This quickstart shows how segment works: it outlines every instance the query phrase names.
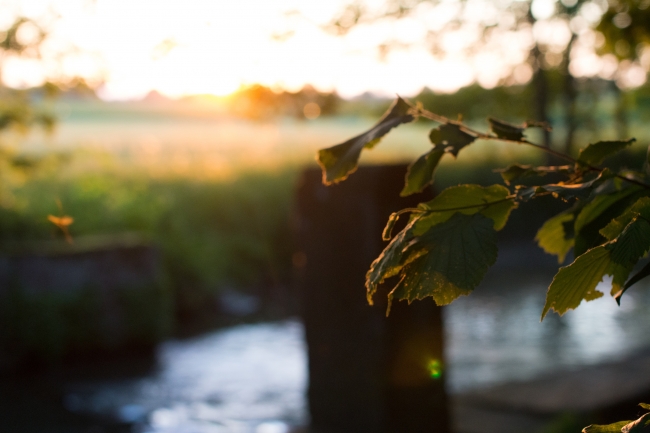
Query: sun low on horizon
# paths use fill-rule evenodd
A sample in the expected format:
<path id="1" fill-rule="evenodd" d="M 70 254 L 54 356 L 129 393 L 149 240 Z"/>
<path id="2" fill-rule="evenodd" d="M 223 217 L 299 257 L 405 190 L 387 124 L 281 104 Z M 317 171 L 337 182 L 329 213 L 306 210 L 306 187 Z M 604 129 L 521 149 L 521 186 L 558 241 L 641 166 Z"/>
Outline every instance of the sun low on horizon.
<path id="1" fill-rule="evenodd" d="M 459 60 L 439 62 L 422 49 L 397 52 L 388 59 L 379 59 L 377 53 L 378 38 L 386 28 L 372 27 L 341 38 L 323 30 L 323 25 L 340 10 L 345 1 L 279 0 L 186 0 L 181 2 L 174 0 L 0 0 L 0 25 L 19 15 L 37 18 L 50 17 L 51 43 L 44 51 L 66 50 L 70 53 L 61 64 L 40 66 L 23 62 L 8 62 L 3 73 L 4 83 L 16 87 L 36 86 L 49 74 L 78 75 L 103 82 L 98 94 L 105 99 L 129 99 L 142 97 L 153 90 L 171 97 L 195 94 L 229 95 L 246 85 L 259 84 L 275 89 L 295 91 L 309 84 L 322 91 L 335 90 L 344 96 L 354 96 L 368 91 L 387 95 L 417 93 L 424 86 L 452 90 L 471 83 L 474 78 L 471 67 Z M 425 37 L 423 29 L 401 26 L 401 35 L 416 41 Z"/>
<path id="2" fill-rule="evenodd" d="M 50 38 L 42 49 L 44 56 L 41 62 L 10 59 L 3 61 L 2 80 L 11 87 L 27 87 L 41 84 L 49 76 L 81 76 L 100 84 L 98 94 L 105 99 L 138 99 L 154 90 L 171 98 L 200 93 L 226 97 L 244 86 L 257 84 L 280 90 L 296 91 L 309 84 L 321 91 L 336 91 L 345 98 L 368 92 L 383 95 L 415 95 L 425 87 L 437 91 L 450 92 L 476 82 L 488 89 L 514 77 L 513 84 L 530 81 L 532 69 L 527 60 L 534 38 L 550 46 L 566 44 L 568 24 L 544 19 L 544 11 L 553 11 L 556 0 L 534 0 L 533 12 L 540 14 L 534 30 L 504 31 L 493 44 L 473 53 L 472 42 L 477 37 L 470 25 L 503 16 L 491 0 L 472 0 L 473 15 L 463 16 L 469 27 L 442 34 L 437 42 L 446 51 L 443 57 L 434 55 L 426 42 L 432 28 L 442 28 L 458 10 L 459 0 L 420 3 L 416 17 L 361 24 L 342 37 L 324 29 L 351 0 L 0 0 L 0 29 L 7 28 L 18 15 L 46 22 Z M 593 32 L 586 26 L 581 35 L 571 67 L 576 76 L 594 76 L 606 69 L 606 64 L 594 52 Z M 392 40 L 399 47 L 381 55 L 381 45 Z M 379 4 L 386 0 L 365 0 Z"/>

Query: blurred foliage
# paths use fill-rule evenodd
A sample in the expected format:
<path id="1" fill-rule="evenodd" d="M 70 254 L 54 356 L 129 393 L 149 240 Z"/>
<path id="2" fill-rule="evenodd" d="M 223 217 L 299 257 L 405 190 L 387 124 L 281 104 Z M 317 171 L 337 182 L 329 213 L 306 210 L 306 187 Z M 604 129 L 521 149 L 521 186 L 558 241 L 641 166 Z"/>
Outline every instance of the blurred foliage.
<path id="1" fill-rule="evenodd" d="M 32 295 L 26 293 L 17 286 L 11 287 L 0 305 L 0 348 L 10 354 L 10 359 L 23 360 L 31 359 L 55 362 L 67 356 L 83 355 L 96 351 L 109 353 L 117 348 L 149 348 L 170 334 L 174 321 L 170 291 L 165 283 L 146 287 L 125 287 L 111 294 L 113 298 L 104 300 L 98 291 L 91 287 L 74 293 L 55 292 Z M 125 326 L 115 327 L 115 316 L 125 318 Z"/>
<path id="2" fill-rule="evenodd" d="M 29 177 L 12 189 L 12 207 L 0 207 L 0 244 L 56 238 L 63 236 L 47 219 L 47 215 L 59 213 L 54 198 L 60 199 L 67 214 L 75 216 L 75 223 L 69 227 L 72 237 L 95 234 L 108 234 L 132 231 L 144 234 L 162 248 L 165 272 L 173 290 L 177 309 L 188 313 L 203 304 L 222 289 L 235 288 L 243 290 L 259 287 L 287 283 L 290 270 L 289 219 L 295 170 L 288 169 L 272 173 L 258 172 L 242 173 L 236 179 L 216 181 L 181 179 L 158 180 L 136 175 L 113 175 L 109 173 L 87 173 L 63 179 L 57 176 L 57 169 L 53 167 L 51 172 L 44 171 Z"/>
<path id="3" fill-rule="evenodd" d="M 604 43 L 600 50 L 604 54 L 613 54 L 620 60 L 627 60 L 631 61 L 642 60 L 645 64 L 646 68 L 650 65 L 647 58 L 650 54 L 650 1 L 644 0 L 610 0 L 608 4 L 608 9 L 603 16 L 597 28 L 604 36 Z"/>

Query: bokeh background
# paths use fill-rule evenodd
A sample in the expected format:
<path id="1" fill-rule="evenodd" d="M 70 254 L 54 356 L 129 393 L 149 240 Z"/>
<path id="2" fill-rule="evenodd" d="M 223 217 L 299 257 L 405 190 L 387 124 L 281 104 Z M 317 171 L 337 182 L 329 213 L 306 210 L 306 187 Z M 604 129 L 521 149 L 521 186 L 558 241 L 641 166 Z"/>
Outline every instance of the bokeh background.
<path id="1" fill-rule="evenodd" d="M 485 130 L 490 115 L 515 123 L 533 119 L 551 123 L 553 132 L 532 131 L 530 139 L 572 154 L 595 140 L 637 137 L 637 142 L 614 164 L 641 168 L 650 136 L 650 87 L 645 83 L 650 63 L 650 2 L 627 0 L 482 0 L 292 1 L 5 0 L 0 2 L 0 350 L 1 431 L 77 432 L 104 431 L 281 433 L 303 429 L 309 422 L 304 393 L 307 383 L 306 354 L 295 275 L 304 262 L 294 247 L 295 194 L 301 171 L 314 166 L 316 150 L 339 143 L 371 127 L 397 94 L 437 112 Z M 447 391 L 453 396 L 516 381 L 530 381 L 550 373 L 622 361 L 648 348 L 648 292 L 637 288 L 618 308 L 612 299 L 600 299 L 564 316 L 538 322 L 546 287 L 558 265 L 535 249 L 532 240 L 539 224 L 562 208 L 549 204 L 544 212 L 521 208 L 503 237 L 502 266 L 472 295 L 444 309 Z M 514 162 L 546 164 L 545 155 L 509 144 L 480 142 L 440 165 L 434 190 L 462 183 L 492 184 L 501 178 L 494 170 Z M 407 163 L 427 150 L 430 124 L 422 121 L 394 131 L 362 159 L 363 164 Z M 584 412 L 558 411 L 506 421 L 538 431 L 580 431 Z"/>

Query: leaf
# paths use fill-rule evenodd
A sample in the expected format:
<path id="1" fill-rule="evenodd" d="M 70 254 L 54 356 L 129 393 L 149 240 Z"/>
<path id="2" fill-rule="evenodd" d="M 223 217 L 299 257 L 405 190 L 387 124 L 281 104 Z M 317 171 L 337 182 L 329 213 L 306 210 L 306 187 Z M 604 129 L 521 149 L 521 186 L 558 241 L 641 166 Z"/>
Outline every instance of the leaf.
<path id="1" fill-rule="evenodd" d="M 542 186 L 537 189 L 539 194 L 540 190 L 553 193 L 554 196 L 564 199 L 572 198 L 585 199 L 589 197 L 594 189 L 599 186 L 605 181 L 615 176 L 612 172 L 605 168 L 596 178 L 589 181 L 578 184 L 551 184 Z"/>
<path id="2" fill-rule="evenodd" d="M 636 215 L 641 215 L 647 219 L 650 219 L 650 197 L 641 197 L 631 206 L 620 215 L 609 222 L 605 227 L 600 230 L 600 234 L 609 240 L 613 240 L 619 236 L 625 228 Z"/>
<path id="3" fill-rule="evenodd" d="M 569 211 L 558 214 L 546 221 L 538 231 L 535 238 L 538 244 L 546 253 L 556 255 L 560 264 L 564 262 L 566 255 L 573 246 L 574 242 L 573 237 L 569 237 L 566 232 L 565 227 L 566 223 L 573 222 L 575 218 L 573 212 Z"/>
<path id="4" fill-rule="evenodd" d="M 461 124 L 451 123 L 447 123 L 431 130 L 429 137 L 431 142 L 434 146 L 434 150 L 441 150 L 447 153 L 451 153 L 455 158 L 461 149 L 475 141 L 477 137 L 462 129 Z"/>
<path id="5" fill-rule="evenodd" d="M 586 251 L 607 241 L 602 235 L 600 231 L 614 219 L 620 215 L 630 204 L 637 200 L 639 194 L 646 194 L 635 186 L 609 194 L 597 195 L 591 202 L 586 203 L 578 215 L 574 227 L 575 235 L 574 252 L 577 257 Z"/>
<path id="6" fill-rule="evenodd" d="M 637 273 L 630 278 L 625 284 L 620 292 L 613 295 L 619 305 L 620 305 L 620 299 L 623 293 L 633 285 L 642 279 L 650 275 L 650 261 Z M 650 410 L 650 407 L 641 406 L 649 410 Z"/>
<path id="7" fill-rule="evenodd" d="M 644 403 L 639 403 L 639 406 L 644 409 L 649 410 L 650 410 L 650 404 Z"/>
<path id="8" fill-rule="evenodd" d="M 641 257 L 643 257 L 650 248 L 650 222 L 638 215 L 629 223 L 621 234 L 615 241 L 609 242 L 605 247 L 611 251 L 610 258 L 612 262 L 612 268 L 608 273 L 614 276 L 612 287 L 612 295 L 620 305 L 620 298 L 629 286 L 625 282 L 633 268 Z"/>
<path id="9" fill-rule="evenodd" d="M 560 269 L 554 278 L 548 290 L 541 318 L 542 321 L 551 308 L 561 316 L 570 309 L 575 309 L 584 300 L 589 301 L 602 297 L 604 293 L 594 290 L 610 267 L 610 251 L 603 246 L 599 246 L 590 250 L 576 259 L 573 263 Z"/>
<path id="10" fill-rule="evenodd" d="M 608 157 L 624 149 L 631 144 L 636 141 L 635 137 L 627 140 L 611 141 L 600 141 L 594 144 L 590 144 L 585 148 L 581 150 L 578 159 L 578 161 L 588 165 L 599 165 Z"/>
<path id="11" fill-rule="evenodd" d="M 414 229 L 416 234 L 420 235 L 433 226 L 449 219 L 454 213 L 458 212 L 468 215 L 479 213 L 493 220 L 495 230 L 501 230 L 505 225 L 512 209 L 516 206 L 514 200 L 508 198 L 510 194 L 508 189 L 501 185 L 492 185 L 488 187 L 483 187 L 479 185 L 469 184 L 447 188 L 431 201 L 420 204 L 418 208 L 431 212 L 419 218 Z"/>
<path id="12" fill-rule="evenodd" d="M 413 227 L 418 220 L 420 216 L 414 216 L 404 229 L 397 234 L 383 251 L 378 258 L 373 261 L 366 276 L 367 299 L 369 304 L 373 306 L 373 297 L 377 289 L 377 286 L 386 279 L 398 274 L 409 257 L 404 255 L 405 248 L 415 236 L 413 233 Z"/>
<path id="13" fill-rule="evenodd" d="M 73 217 L 67 216 L 63 216 L 59 217 L 52 215 L 48 215 L 48 220 L 55 225 L 60 228 L 62 228 L 70 226 L 74 221 Z"/>
<path id="14" fill-rule="evenodd" d="M 325 149 L 321 149 L 318 153 L 317 160 L 323 171 L 323 183 L 327 185 L 345 180 L 349 175 L 357 169 L 360 155 L 362 151 L 365 147 L 370 148 L 377 144 L 381 138 L 393 128 L 401 124 L 413 121 L 414 117 L 408 113 L 411 107 L 406 101 L 398 97 L 390 108 L 375 126 L 369 130 L 341 144 Z"/>
<path id="15" fill-rule="evenodd" d="M 488 121 L 490 124 L 490 128 L 494 134 L 501 138 L 509 140 L 517 141 L 521 141 L 524 137 L 524 127 L 518 126 L 490 117 Z"/>
<path id="16" fill-rule="evenodd" d="M 641 217 L 636 217 L 630 222 L 622 233 L 614 242 L 610 242 L 607 247 L 611 252 L 611 260 L 616 263 L 625 266 L 634 266 L 641 257 L 643 257 L 650 247 L 650 222 Z"/>
<path id="17" fill-rule="evenodd" d="M 407 173 L 405 179 L 405 185 L 399 196 L 407 196 L 421 191 L 428 185 L 432 184 L 434 179 L 434 174 L 440 160 L 445 152 L 434 148 L 434 149 L 421 156 L 408 167 Z"/>
<path id="18" fill-rule="evenodd" d="M 618 202 L 634 193 L 638 192 L 643 188 L 634 186 L 610 194 L 600 195 L 596 196 L 591 202 L 585 205 L 577 217 L 575 223 L 575 231 L 578 232 L 614 205 L 617 205 Z"/>
<path id="19" fill-rule="evenodd" d="M 547 193 L 551 193 L 556 197 L 566 200 L 572 198 L 581 199 L 585 199 L 590 197 L 595 189 L 608 180 L 615 176 L 610 170 L 605 169 L 595 178 L 586 182 L 575 184 L 551 184 L 540 186 L 536 186 L 524 188 L 518 188 L 516 192 L 517 196 L 522 200 L 528 200 L 539 195 Z"/>
<path id="20" fill-rule="evenodd" d="M 386 241 L 390 241 L 392 237 L 392 231 L 400 215 L 396 213 L 392 213 L 389 217 L 389 219 L 382 233 L 382 240 Z"/>
<path id="21" fill-rule="evenodd" d="M 622 428 L 632 421 L 621 421 L 612 424 L 606 425 L 591 425 L 585 428 L 581 431 L 584 433 L 620 433 Z"/>
<path id="22" fill-rule="evenodd" d="M 524 165 L 514 164 L 509 166 L 503 170 L 498 170 L 506 184 L 509 185 L 514 181 L 522 178 L 531 177 L 540 174 L 544 175 L 546 172 L 539 172 L 534 168 L 530 165 Z"/>
<path id="23" fill-rule="evenodd" d="M 401 271 L 402 278 L 389 295 L 389 308 L 393 299 L 406 300 L 410 303 L 414 300 L 432 296 L 437 305 L 447 305 L 460 296 L 469 294 L 482 280 L 488 268 L 495 262 L 497 257 L 496 232 L 493 227 L 493 221 L 480 214 L 468 215 L 457 213 L 443 223 L 433 227 L 424 235 L 417 238 L 406 247 L 406 253 L 416 258 L 406 263 Z"/>
<path id="24" fill-rule="evenodd" d="M 610 291 L 610 295 L 614 297 L 614 298 L 620 306 L 620 298 L 624 290 L 624 286 L 627 279 L 629 275 L 633 268 L 633 266 L 627 266 L 611 262 L 610 266 L 608 269 L 607 274 L 612 276 L 612 287 Z"/>
<path id="25" fill-rule="evenodd" d="M 639 433 L 646 432 L 650 431 L 650 413 L 647 413 L 642 416 L 636 420 L 629 423 L 621 428 L 621 433 Z"/>

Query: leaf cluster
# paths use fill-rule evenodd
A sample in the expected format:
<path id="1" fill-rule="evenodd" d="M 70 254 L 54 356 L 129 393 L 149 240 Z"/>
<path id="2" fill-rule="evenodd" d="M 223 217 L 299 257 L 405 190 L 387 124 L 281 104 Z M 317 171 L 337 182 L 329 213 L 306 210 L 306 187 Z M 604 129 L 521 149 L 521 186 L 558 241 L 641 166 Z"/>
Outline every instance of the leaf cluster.
<path id="1" fill-rule="evenodd" d="M 534 147 L 564 161 L 563 165 L 535 166 L 514 164 L 500 171 L 504 185 L 497 184 L 486 187 L 468 184 L 447 188 L 431 201 L 393 213 L 382 235 L 390 243 L 372 264 L 366 276 L 367 297 L 371 304 L 379 284 L 394 277 L 396 282 L 389 294 L 389 311 L 392 300 L 413 300 L 432 297 L 438 305 L 446 305 L 461 296 L 470 294 L 496 260 L 498 251 L 496 233 L 505 226 L 512 211 L 522 204 L 547 195 L 571 203 L 570 208 L 546 221 L 537 233 L 536 240 L 540 247 L 563 263 L 572 249 L 575 260 L 558 271 L 548 290 L 542 320 L 551 309 L 561 315 L 580 304 L 604 296 L 597 287 L 606 275 L 612 276 L 611 294 L 618 303 L 627 289 L 650 274 L 650 262 L 645 258 L 650 246 L 650 182 L 647 171 L 617 171 L 604 165 L 608 158 L 627 148 L 636 140 L 604 141 L 588 144 L 575 158 L 527 140 L 526 133 L 529 128 L 550 128 L 545 123 L 533 122 L 517 125 L 489 117 L 490 132 L 478 131 L 461 122 L 425 110 L 421 104 L 414 105 L 398 97 L 383 117 L 369 130 L 338 145 L 318 151 L 318 160 L 323 172 L 323 183 L 330 184 L 342 181 L 357 169 L 362 152 L 375 146 L 394 127 L 423 118 L 438 123 L 429 133 L 430 148 L 408 166 L 401 195 L 406 196 L 419 192 L 434 183 L 436 169 L 443 158 L 455 158 L 463 149 L 479 140 L 493 140 Z M 394 223 L 404 214 L 410 214 L 405 228 L 393 236 Z M 556 181 L 544 184 L 545 176 L 550 172 Z M 640 261 L 648 262 L 637 272 L 632 272 Z"/>

